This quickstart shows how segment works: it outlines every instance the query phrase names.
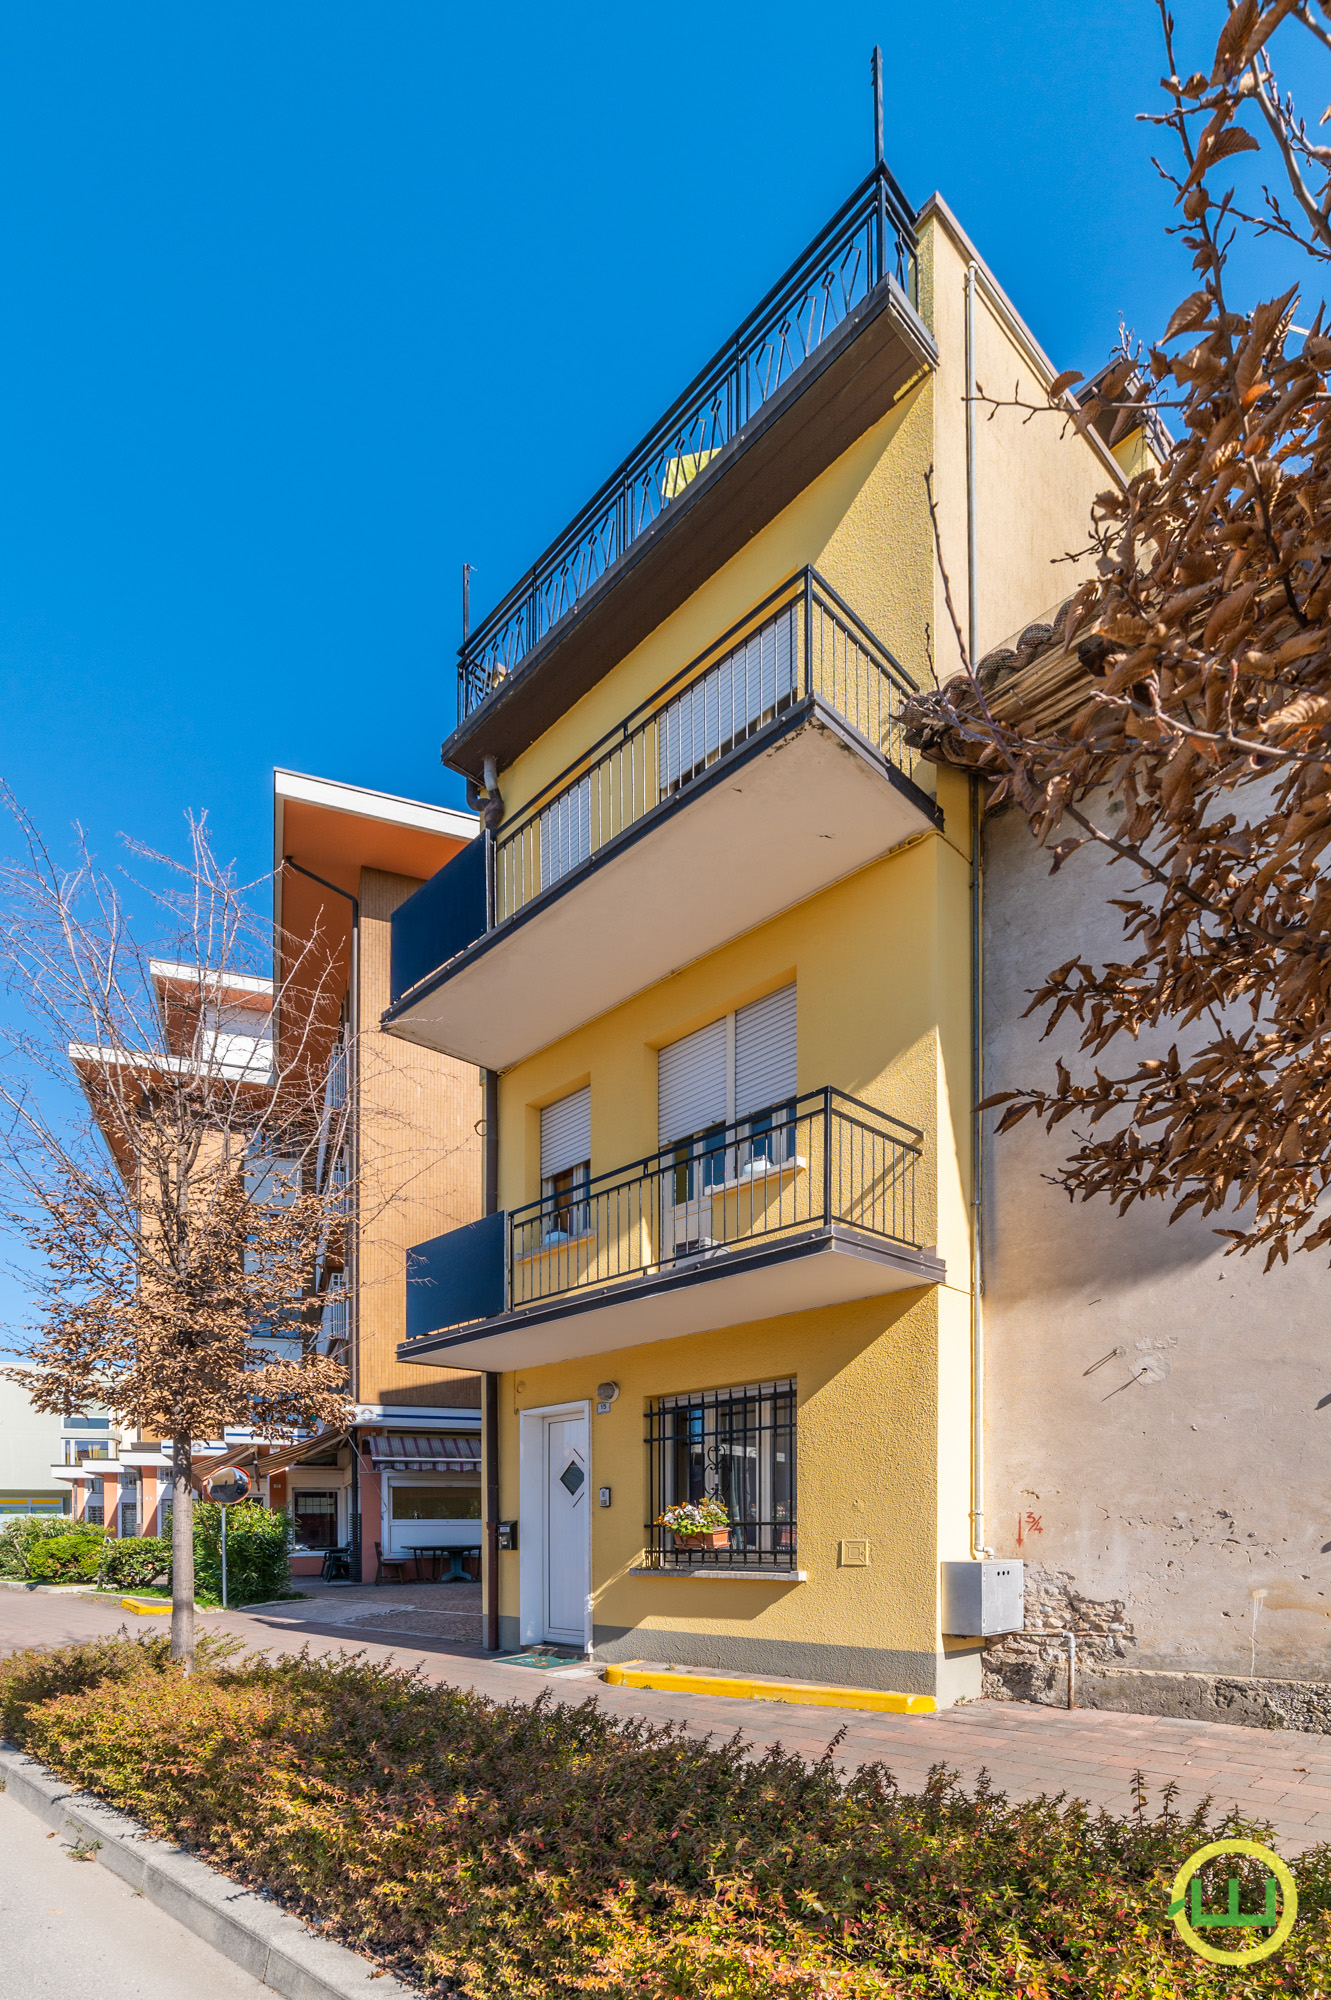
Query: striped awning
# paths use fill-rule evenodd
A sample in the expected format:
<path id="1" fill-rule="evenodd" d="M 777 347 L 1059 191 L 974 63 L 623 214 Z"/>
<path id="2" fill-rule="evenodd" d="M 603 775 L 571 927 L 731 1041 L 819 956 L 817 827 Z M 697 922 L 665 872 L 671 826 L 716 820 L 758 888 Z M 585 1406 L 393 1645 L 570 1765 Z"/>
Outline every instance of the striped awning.
<path id="1" fill-rule="evenodd" d="M 378 1469 L 404 1471 L 454 1471 L 479 1472 L 481 1460 L 481 1442 L 478 1435 L 447 1433 L 373 1433 L 365 1439 L 374 1466 Z"/>

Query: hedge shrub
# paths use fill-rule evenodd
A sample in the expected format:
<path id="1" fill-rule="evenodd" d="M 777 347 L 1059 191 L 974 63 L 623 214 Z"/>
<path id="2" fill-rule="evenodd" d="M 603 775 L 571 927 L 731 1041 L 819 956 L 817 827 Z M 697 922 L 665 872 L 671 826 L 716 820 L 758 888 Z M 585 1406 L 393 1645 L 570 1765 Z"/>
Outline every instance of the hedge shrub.
<path id="1" fill-rule="evenodd" d="M 28 1576 L 27 1559 L 31 1547 L 38 1541 L 66 1536 L 75 1524 L 69 1515 L 20 1515 L 8 1519 L 0 1530 L 0 1578 L 20 1579 Z"/>
<path id="2" fill-rule="evenodd" d="M 290 1593 L 289 1555 L 292 1543 L 291 1525 L 286 1515 L 249 1499 L 228 1508 L 227 1539 L 228 1600 L 231 1605 L 265 1601 Z M 195 1514 L 195 1595 L 221 1599 L 221 1508 L 214 1503 L 198 1501 Z"/>
<path id="3" fill-rule="evenodd" d="M 65 1532 L 55 1536 L 33 1539 L 25 1553 L 25 1573 L 30 1580 L 47 1583 L 94 1582 L 98 1576 L 104 1544 L 103 1530 L 98 1524 L 65 1523 Z"/>
<path id="4" fill-rule="evenodd" d="M 739 1740 L 702 1742 L 668 1726 L 612 1719 L 594 1704 L 495 1703 L 350 1656 L 239 1659 L 213 1639 L 188 1679 L 167 1664 L 165 1638 L 74 1647 L 0 1661 L 0 1728 L 71 1781 L 86 1786 L 429 1991 L 463 1992 L 476 2000 L 573 2000 L 971 2000 L 1055 2000 L 1186 2000 L 1331 1993 L 1331 1849 L 1317 1848 L 1296 1863 L 1302 1914 L 1286 1947 L 1252 1971 L 1210 1967 L 1185 1950 L 1164 1915 L 1170 1882 L 1183 1858 L 1216 1832 L 1202 1810 L 1186 1818 L 1171 1809 L 1121 1818 L 1058 1798 L 1016 1804 L 982 1785 L 969 1795 L 940 1767 L 920 1794 L 904 1794 L 877 1764 L 842 1782 L 829 1756 L 813 1767 L 777 1748 L 750 1756 Z M 1231 1819 L 1225 1830 L 1261 1836 L 1262 1828 Z"/>
<path id="5" fill-rule="evenodd" d="M 169 1578 L 172 1559 L 171 1543 L 166 1538 L 143 1536 L 111 1539 L 104 1544 L 100 1574 L 104 1585 L 120 1589 L 142 1588 L 165 1582 Z"/>

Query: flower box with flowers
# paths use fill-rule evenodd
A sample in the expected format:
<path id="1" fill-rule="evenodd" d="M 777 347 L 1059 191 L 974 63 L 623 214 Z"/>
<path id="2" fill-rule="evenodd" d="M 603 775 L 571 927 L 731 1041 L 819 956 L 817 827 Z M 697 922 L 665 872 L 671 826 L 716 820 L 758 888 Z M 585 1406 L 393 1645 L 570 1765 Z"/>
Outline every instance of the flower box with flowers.
<path id="1" fill-rule="evenodd" d="M 728 1512 L 722 1503 L 711 1498 L 694 1503 L 682 1503 L 668 1509 L 657 1517 L 657 1525 L 668 1530 L 677 1548 L 719 1550 L 729 1546 L 731 1528 Z"/>

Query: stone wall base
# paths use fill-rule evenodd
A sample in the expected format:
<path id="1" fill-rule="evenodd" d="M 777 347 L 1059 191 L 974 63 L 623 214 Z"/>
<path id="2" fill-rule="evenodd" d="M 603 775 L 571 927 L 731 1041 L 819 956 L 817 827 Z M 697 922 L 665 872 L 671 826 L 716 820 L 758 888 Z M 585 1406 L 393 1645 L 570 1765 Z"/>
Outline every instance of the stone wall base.
<path id="1" fill-rule="evenodd" d="M 1331 1681 L 1309 1681 L 1160 1670 L 1079 1663 L 1076 1679 L 1075 1707 L 1265 1728 L 1331 1733 Z M 1064 1659 L 987 1660 L 983 1679 L 986 1698 L 1064 1707 L 1067 1701 L 1067 1663 Z"/>

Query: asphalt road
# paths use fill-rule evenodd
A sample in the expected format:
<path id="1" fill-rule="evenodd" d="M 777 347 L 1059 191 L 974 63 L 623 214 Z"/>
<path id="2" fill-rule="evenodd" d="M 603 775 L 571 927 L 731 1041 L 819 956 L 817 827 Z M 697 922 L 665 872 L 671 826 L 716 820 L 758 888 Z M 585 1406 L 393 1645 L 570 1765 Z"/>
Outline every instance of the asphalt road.
<path id="1" fill-rule="evenodd" d="M 76 1994 L 96 1995 L 96 2000 L 262 2000 L 272 2000 L 272 1991 L 212 1949 L 96 1862 L 80 1862 L 62 1837 L 52 1835 L 35 1815 L 0 1792 L 0 2000 L 69 2000 Z"/>

